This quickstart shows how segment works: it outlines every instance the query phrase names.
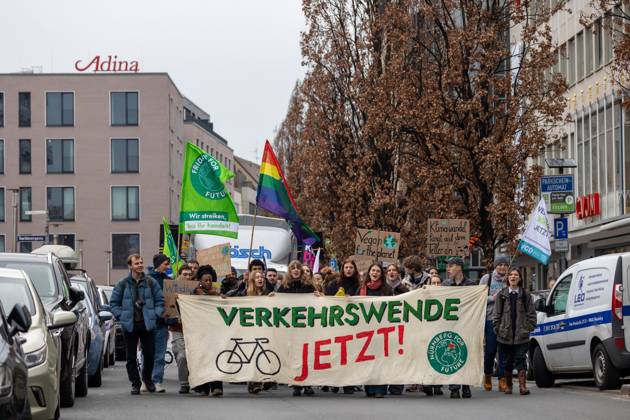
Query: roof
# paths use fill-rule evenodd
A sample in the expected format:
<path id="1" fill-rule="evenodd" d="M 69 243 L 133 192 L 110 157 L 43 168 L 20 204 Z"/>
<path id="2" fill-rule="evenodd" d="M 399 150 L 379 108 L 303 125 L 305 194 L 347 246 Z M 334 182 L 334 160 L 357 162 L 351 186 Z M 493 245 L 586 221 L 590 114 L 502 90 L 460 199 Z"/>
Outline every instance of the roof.
<path id="1" fill-rule="evenodd" d="M 36 249 L 31 252 L 32 254 L 41 255 L 45 255 L 49 253 L 55 254 L 62 262 L 67 263 L 79 263 L 79 258 L 76 252 L 71 247 L 64 245 L 44 245 Z"/>
<path id="2" fill-rule="evenodd" d="M 250 177 L 256 182 L 258 181 L 260 170 L 260 165 L 240 157 L 234 156 L 236 162 L 242 167 L 246 174 Z"/>
<path id="3" fill-rule="evenodd" d="M 48 256 L 41 254 L 41 255 L 21 253 L 0 253 L 0 260 L 24 261 L 35 261 L 48 262 Z"/>

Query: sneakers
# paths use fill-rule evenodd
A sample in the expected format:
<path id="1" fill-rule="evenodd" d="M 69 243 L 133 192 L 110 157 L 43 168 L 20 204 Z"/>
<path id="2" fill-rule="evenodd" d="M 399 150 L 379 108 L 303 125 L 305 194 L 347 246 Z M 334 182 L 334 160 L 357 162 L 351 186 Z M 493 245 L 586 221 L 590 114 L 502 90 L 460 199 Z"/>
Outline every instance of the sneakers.
<path id="1" fill-rule="evenodd" d="M 459 399 L 460 397 L 460 393 L 459 389 L 453 389 L 450 394 L 450 398 L 455 399 Z"/>
<path id="2" fill-rule="evenodd" d="M 142 393 L 148 392 L 148 390 L 144 382 L 143 382 L 140 388 L 139 387 L 139 392 L 144 392 Z"/>
<path id="3" fill-rule="evenodd" d="M 297 397 L 301 396 L 301 389 L 296 387 L 296 388 L 293 389 L 293 397 Z"/>
<path id="4" fill-rule="evenodd" d="M 434 395 L 439 396 L 445 395 L 444 394 L 444 393 L 441 386 L 435 386 L 434 391 Z"/>
<path id="5" fill-rule="evenodd" d="M 140 393 L 140 387 L 136 386 L 132 386 L 131 393 L 131 395 L 139 395 Z"/>
<path id="6" fill-rule="evenodd" d="M 223 394 L 223 390 L 219 388 L 216 388 L 212 390 L 211 393 L 213 397 L 221 397 Z"/>
<path id="7" fill-rule="evenodd" d="M 471 398 L 471 390 L 469 386 L 464 386 L 466 385 L 462 386 L 462 398 L 467 399 Z"/>
<path id="8" fill-rule="evenodd" d="M 304 395 L 311 396 L 315 394 L 314 390 L 310 386 L 306 386 L 305 388 L 304 386 Z"/>
<path id="9" fill-rule="evenodd" d="M 343 389 L 343 393 L 347 395 L 351 395 L 355 393 L 354 387 L 344 387 Z"/>
<path id="10" fill-rule="evenodd" d="M 384 398 L 384 394 L 380 393 L 375 393 L 374 396 L 374 398 Z"/>
<path id="11" fill-rule="evenodd" d="M 422 390 L 426 396 L 433 396 L 434 394 L 433 386 L 429 385 L 423 385 Z"/>
<path id="12" fill-rule="evenodd" d="M 161 383 L 157 383 L 154 385 L 155 391 L 153 392 L 161 393 L 165 393 L 166 391 L 166 390 L 162 385 Z"/>
<path id="13" fill-rule="evenodd" d="M 188 385 L 181 385 L 181 386 L 179 390 L 179 394 L 188 394 L 190 391 L 190 386 Z"/>

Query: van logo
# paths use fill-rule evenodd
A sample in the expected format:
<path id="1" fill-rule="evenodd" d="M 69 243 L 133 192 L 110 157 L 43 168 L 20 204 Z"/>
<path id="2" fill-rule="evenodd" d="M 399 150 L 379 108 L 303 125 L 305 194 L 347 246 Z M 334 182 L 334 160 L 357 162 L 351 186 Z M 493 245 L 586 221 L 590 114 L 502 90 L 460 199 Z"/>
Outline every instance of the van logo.
<path id="1" fill-rule="evenodd" d="M 585 300 L 585 294 L 583 290 L 584 283 L 584 279 L 583 275 L 581 275 L 578 280 L 578 291 L 575 296 L 574 298 L 574 302 L 576 305 L 580 305 L 584 304 Z"/>
<path id="2" fill-rule="evenodd" d="M 251 250 L 247 248 L 241 248 L 237 245 L 230 248 L 230 254 L 231 258 L 242 258 L 244 259 L 249 258 L 251 252 L 251 258 L 257 258 L 271 260 L 272 258 L 272 252 L 268 249 L 263 246 L 259 246 L 257 249 L 253 248 Z"/>

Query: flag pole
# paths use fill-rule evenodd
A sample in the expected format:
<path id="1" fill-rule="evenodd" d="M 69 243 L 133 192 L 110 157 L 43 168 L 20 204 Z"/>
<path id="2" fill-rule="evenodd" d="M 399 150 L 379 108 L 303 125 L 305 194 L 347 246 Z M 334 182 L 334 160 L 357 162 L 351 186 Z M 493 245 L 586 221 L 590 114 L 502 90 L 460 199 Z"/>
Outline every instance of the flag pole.
<path id="1" fill-rule="evenodd" d="M 250 240 L 250 244 L 248 256 L 248 263 L 247 268 L 249 272 L 250 261 L 251 263 L 251 256 L 253 244 L 253 240 L 256 223 L 257 211 L 258 206 L 256 204 L 255 209 L 254 216 L 253 220 L 252 229 Z"/>

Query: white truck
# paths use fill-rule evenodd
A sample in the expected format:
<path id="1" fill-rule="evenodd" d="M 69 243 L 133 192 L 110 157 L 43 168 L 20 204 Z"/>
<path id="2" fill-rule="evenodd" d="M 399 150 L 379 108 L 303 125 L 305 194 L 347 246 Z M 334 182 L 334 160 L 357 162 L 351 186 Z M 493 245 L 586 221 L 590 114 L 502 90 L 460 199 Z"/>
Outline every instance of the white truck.
<path id="1" fill-rule="evenodd" d="M 230 243 L 231 264 L 240 272 L 247 270 L 248 259 L 251 251 L 251 259 L 259 259 L 265 261 L 268 268 L 274 268 L 281 273 L 285 273 L 289 262 L 297 257 L 297 243 L 286 221 L 282 219 L 257 216 L 252 246 L 250 247 L 253 219 L 253 215 L 239 215 L 240 223 L 237 239 L 233 239 L 214 235 L 195 234 L 193 242 L 195 249 L 203 249 L 223 243 Z"/>

